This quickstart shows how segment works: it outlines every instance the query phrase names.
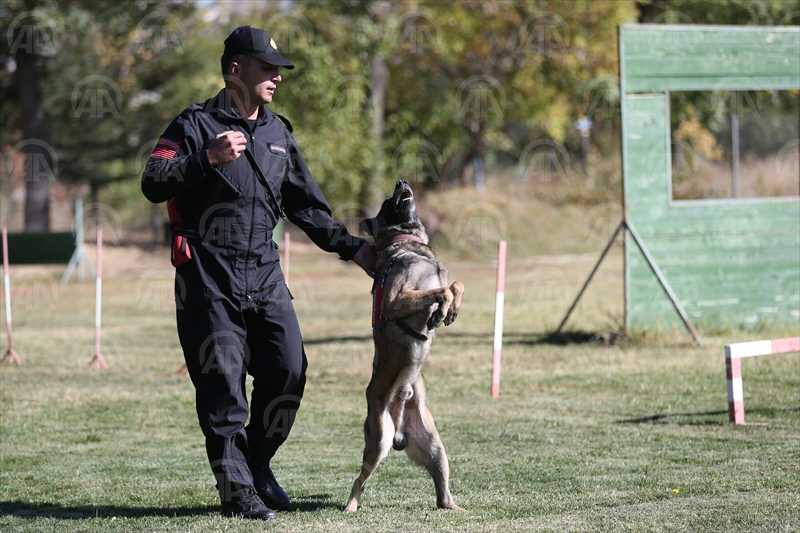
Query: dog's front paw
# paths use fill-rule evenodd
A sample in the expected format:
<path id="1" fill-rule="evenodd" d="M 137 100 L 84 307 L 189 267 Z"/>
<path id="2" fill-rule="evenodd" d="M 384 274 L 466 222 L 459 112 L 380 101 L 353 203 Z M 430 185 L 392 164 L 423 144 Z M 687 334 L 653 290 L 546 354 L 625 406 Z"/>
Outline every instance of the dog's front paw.
<path id="1" fill-rule="evenodd" d="M 448 326 L 452 324 L 456 319 L 458 315 L 458 311 L 451 308 L 444 320 L 445 327 L 446 326 Z"/>
<path id="2" fill-rule="evenodd" d="M 428 329 L 435 329 L 441 326 L 444 322 L 445 318 L 441 310 L 441 308 L 437 308 L 431 315 L 427 321 L 427 325 Z"/>

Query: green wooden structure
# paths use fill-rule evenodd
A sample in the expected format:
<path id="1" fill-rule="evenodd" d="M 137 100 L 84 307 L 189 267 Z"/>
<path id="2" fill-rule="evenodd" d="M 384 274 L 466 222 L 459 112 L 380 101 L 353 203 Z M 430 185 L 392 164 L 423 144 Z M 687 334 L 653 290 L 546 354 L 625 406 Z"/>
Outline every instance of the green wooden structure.
<path id="1" fill-rule="evenodd" d="M 694 323 L 701 329 L 723 325 L 744 326 L 766 321 L 798 324 L 800 320 L 800 197 L 694 200 L 672 200 L 670 91 L 800 90 L 800 27 L 715 26 L 626 24 L 619 28 L 620 89 L 622 124 L 624 219 L 558 329 L 562 328 L 618 233 L 625 232 L 625 328 L 671 328 L 682 321 L 698 343 L 702 343 Z"/>
<path id="2" fill-rule="evenodd" d="M 798 323 L 800 314 L 800 197 L 674 201 L 672 197 L 669 92 L 681 90 L 763 90 L 800 89 L 800 27 L 764 27 L 621 25 L 619 34 L 624 178 L 624 211 L 628 225 L 634 227 L 689 319 L 701 326 L 727 325 L 751 325 L 762 320 Z M 673 324 L 678 315 L 658 284 L 638 247 L 631 246 L 632 235 L 626 233 L 625 252 L 626 328 Z"/>

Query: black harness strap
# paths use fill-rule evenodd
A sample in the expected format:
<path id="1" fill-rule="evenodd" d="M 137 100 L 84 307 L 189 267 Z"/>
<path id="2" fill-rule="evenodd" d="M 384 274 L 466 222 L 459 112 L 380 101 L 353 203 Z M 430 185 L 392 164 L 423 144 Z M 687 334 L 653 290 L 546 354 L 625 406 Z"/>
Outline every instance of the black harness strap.
<path id="1" fill-rule="evenodd" d="M 282 219 L 287 220 L 283 206 L 278 201 L 268 181 L 261 168 L 258 164 L 250 150 L 246 149 L 244 151 L 251 164 L 254 168 L 259 179 L 266 189 L 268 194 L 278 210 L 278 213 Z"/>
<path id="2" fill-rule="evenodd" d="M 397 321 L 387 319 L 388 322 L 398 327 L 410 336 L 420 341 L 427 341 L 428 337 L 422 333 L 418 332 L 409 326 L 406 322 L 401 319 L 395 320 Z"/>

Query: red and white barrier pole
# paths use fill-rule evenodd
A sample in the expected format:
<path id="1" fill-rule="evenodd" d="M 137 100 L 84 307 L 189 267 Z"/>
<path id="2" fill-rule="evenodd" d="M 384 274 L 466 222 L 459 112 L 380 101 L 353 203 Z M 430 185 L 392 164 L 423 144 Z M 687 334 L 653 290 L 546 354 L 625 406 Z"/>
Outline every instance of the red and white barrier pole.
<path id="1" fill-rule="evenodd" d="M 729 421 L 741 425 L 745 425 L 743 399 L 743 389 L 741 369 L 741 358 L 800 351 L 800 337 L 738 343 L 725 346 L 726 368 L 728 391 Z"/>
<path id="2" fill-rule="evenodd" d="M 107 365 L 100 351 L 101 311 L 102 270 L 102 228 L 97 228 L 97 250 L 96 281 L 96 302 L 95 325 L 95 353 L 89 365 L 92 368 L 98 368 L 107 369 Z"/>
<path id="3" fill-rule="evenodd" d="M 284 235 L 284 269 L 283 269 L 285 281 L 288 287 L 289 281 L 289 271 L 290 249 L 290 235 L 287 230 Z"/>
<path id="4" fill-rule="evenodd" d="M 498 260 L 495 313 L 493 349 L 493 358 L 492 381 L 491 394 L 492 398 L 498 398 L 500 390 L 500 379 L 501 357 L 503 326 L 504 296 L 505 273 L 506 267 L 506 253 L 507 245 L 506 241 L 500 241 L 498 249 Z"/>
<path id="5" fill-rule="evenodd" d="M 2 231 L 3 263 L 3 274 L 6 320 L 6 327 L 8 339 L 8 348 L 1 361 L 21 365 L 22 361 L 12 347 L 12 321 L 11 316 L 10 293 L 9 263 L 8 256 L 7 229 L 4 227 Z"/>

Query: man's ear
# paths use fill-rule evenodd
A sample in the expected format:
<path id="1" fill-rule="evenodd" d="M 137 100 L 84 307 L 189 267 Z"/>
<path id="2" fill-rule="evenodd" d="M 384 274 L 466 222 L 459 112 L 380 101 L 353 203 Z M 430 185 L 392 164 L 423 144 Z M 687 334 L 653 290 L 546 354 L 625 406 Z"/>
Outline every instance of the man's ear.
<path id="1" fill-rule="evenodd" d="M 369 218 L 361 221 L 359 225 L 363 231 L 369 235 L 374 237 L 377 232 L 377 218 Z"/>

